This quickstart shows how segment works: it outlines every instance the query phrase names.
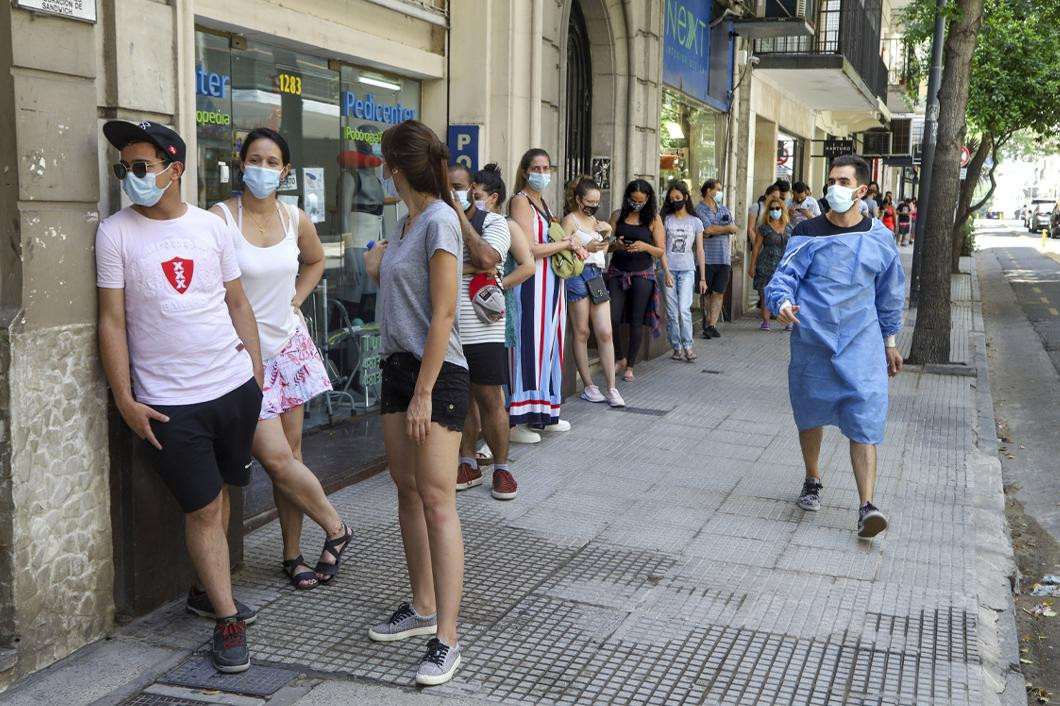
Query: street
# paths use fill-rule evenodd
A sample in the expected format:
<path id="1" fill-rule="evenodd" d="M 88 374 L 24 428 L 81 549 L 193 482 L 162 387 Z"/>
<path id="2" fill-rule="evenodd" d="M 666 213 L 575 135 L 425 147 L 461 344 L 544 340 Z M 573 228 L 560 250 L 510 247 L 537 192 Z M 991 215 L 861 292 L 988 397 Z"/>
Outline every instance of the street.
<path id="1" fill-rule="evenodd" d="M 825 489 L 821 511 L 807 514 L 794 504 L 804 474 L 787 398 L 787 333 L 759 331 L 753 318 L 725 327 L 723 339 L 695 342 L 700 358 L 694 366 L 662 357 L 638 368 L 638 380 L 622 387 L 630 407 L 618 412 L 572 399 L 563 408 L 574 429 L 535 446 L 517 446 L 513 469 L 520 481 L 519 498 L 502 504 L 481 487 L 458 495 L 467 555 L 461 636 L 465 664 L 451 684 L 418 693 L 409 686 L 423 642 L 371 643 L 365 631 L 408 597 L 393 489 L 385 473 L 335 493 L 331 498 L 355 531 L 351 562 L 336 585 L 296 594 L 279 574 L 279 531 L 275 521 L 247 537 L 246 567 L 235 577 L 237 597 L 262 609 L 248 635 L 256 666 L 241 676 L 217 675 L 201 652 L 209 623 L 185 615 L 180 601 L 116 631 L 113 636 L 36 675 L 5 695 L 9 703 L 108 703 L 153 704 L 517 703 L 1026 704 L 1009 593 L 1010 547 L 1003 520 L 1000 468 L 989 443 L 994 435 L 989 390 L 979 388 L 982 328 L 971 274 L 956 278 L 956 351 L 968 352 L 972 374 L 907 369 L 893 382 L 887 440 L 881 448 L 877 503 L 890 517 L 891 528 L 871 543 L 855 537 L 856 495 L 845 442 L 834 429 L 826 434 L 822 463 Z M 307 524 L 305 547 L 316 547 L 322 536 Z"/>
<path id="2" fill-rule="evenodd" d="M 1056 491 L 1056 460 L 1060 455 L 1060 439 L 1056 434 L 1060 408 L 1060 241 L 1049 240 L 1043 254 L 1040 237 L 1031 236 L 1016 222 L 981 221 L 978 261 L 987 327 L 991 373 L 1010 526 L 1021 575 L 1022 595 L 1017 597 L 1023 664 L 1029 685 L 1055 693 L 1060 687 L 1060 627 L 1047 617 L 1039 615 L 1044 597 L 1032 595 L 1036 582 L 1060 569 L 1060 506 Z"/>

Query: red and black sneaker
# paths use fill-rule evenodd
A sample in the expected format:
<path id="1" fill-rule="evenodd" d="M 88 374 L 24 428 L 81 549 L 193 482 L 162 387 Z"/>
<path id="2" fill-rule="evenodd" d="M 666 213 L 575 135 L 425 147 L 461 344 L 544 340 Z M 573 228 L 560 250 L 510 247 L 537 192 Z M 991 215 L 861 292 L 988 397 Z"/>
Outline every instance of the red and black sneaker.
<path id="1" fill-rule="evenodd" d="M 492 489 L 491 493 L 494 498 L 500 500 L 510 500 L 516 498 L 518 485 L 511 472 L 505 469 L 494 469 L 492 476 Z"/>
<path id="2" fill-rule="evenodd" d="M 213 665 L 221 673 L 237 673 L 245 671 L 250 668 L 250 655 L 246 637 L 246 627 L 245 622 L 236 616 L 217 620 L 214 631 L 211 653 Z"/>
<path id="3" fill-rule="evenodd" d="M 458 472 L 456 489 L 457 491 L 469 489 L 482 484 L 482 473 L 480 469 L 474 468 L 469 464 L 465 463 L 461 463 L 458 468 Z"/>

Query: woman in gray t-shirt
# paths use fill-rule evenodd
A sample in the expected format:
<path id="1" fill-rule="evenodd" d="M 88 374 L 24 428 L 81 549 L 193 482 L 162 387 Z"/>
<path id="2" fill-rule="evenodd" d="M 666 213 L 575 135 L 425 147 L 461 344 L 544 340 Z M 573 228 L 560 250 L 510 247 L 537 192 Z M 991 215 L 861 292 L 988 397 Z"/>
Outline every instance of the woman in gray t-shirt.
<path id="1" fill-rule="evenodd" d="M 703 231 L 703 222 L 695 215 L 687 187 L 683 182 L 674 181 L 668 187 L 662 213 L 666 239 L 665 259 L 671 273 L 666 282 L 665 297 L 668 337 L 673 350 L 672 359 L 691 362 L 697 358 L 693 348 L 693 335 L 691 309 L 696 278 L 697 262 L 701 272 L 704 268 Z"/>
<path id="2" fill-rule="evenodd" d="M 378 244 L 366 254 L 366 270 L 380 285 L 380 327 L 384 360 L 381 402 L 384 436 L 390 472 L 398 491 L 400 527 L 405 548 L 412 593 L 411 603 L 402 603 L 388 620 L 368 630 L 375 641 L 391 641 L 432 634 L 415 679 L 421 685 L 439 685 L 451 679 L 461 660 L 456 627 L 463 585 L 463 547 L 455 494 L 459 444 L 469 401 L 469 376 L 455 322 L 462 260 L 461 214 L 454 208 L 448 177 L 449 150 L 425 124 L 410 120 L 388 129 L 381 138 L 386 192 L 399 194 L 408 210 L 387 242 Z"/>

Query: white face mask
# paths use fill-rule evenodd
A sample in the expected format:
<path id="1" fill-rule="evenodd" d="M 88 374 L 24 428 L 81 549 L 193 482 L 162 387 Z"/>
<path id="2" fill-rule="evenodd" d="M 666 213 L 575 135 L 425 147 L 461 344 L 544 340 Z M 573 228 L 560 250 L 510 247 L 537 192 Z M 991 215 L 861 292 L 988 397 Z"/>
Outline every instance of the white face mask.
<path id="1" fill-rule="evenodd" d="M 476 209 L 484 212 L 488 212 L 489 210 L 486 200 L 482 200 L 476 199 L 474 202 Z"/>
<path id="2" fill-rule="evenodd" d="M 382 181 L 383 192 L 384 198 L 391 199 L 399 199 L 400 195 L 397 189 L 392 176 L 385 177 Z"/>
<path id="3" fill-rule="evenodd" d="M 839 213 L 844 213 L 851 208 L 855 199 L 854 196 L 855 189 L 836 184 L 832 184 L 828 189 L 826 197 L 831 208 Z"/>
<path id="4" fill-rule="evenodd" d="M 716 204 L 720 205 L 724 203 L 724 195 L 723 191 L 719 190 L 714 194 L 713 198 Z"/>
<path id="5" fill-rule="evenodd" d="M 454 190 L 452 193 L 453 198 L 460 206 L 465 211 L 472 205 L 468 199 L 469 191 L 467 190 Z"/>

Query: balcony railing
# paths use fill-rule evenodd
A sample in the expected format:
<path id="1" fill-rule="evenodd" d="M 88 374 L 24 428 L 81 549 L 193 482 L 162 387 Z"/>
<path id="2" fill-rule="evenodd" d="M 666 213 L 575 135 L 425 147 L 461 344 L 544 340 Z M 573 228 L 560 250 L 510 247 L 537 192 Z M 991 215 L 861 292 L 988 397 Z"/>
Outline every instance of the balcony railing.
<path id="1" fill-rule="evenodd" d="M 755 54 L 761 56 L 802 54 L 809 55 L 841 55 L 848 60 L 875 96 L 884 98 L 887 94 L 888 71 L 881 57 L 881 0 L 821 0 L 816 15 L 816 33 L 812 36 L 784 37 L 767 38 L 755 40 Z"/>
<path id="2" fill-rule="evenodd" d="M 882 54 L 886 59 L 886 63 L 889 67 L 888 76 L 888 86 L 906 86 L 912 79 L 914 56 L 914 46 L 902 37 L 896 37 L 884 40 Z"/>

